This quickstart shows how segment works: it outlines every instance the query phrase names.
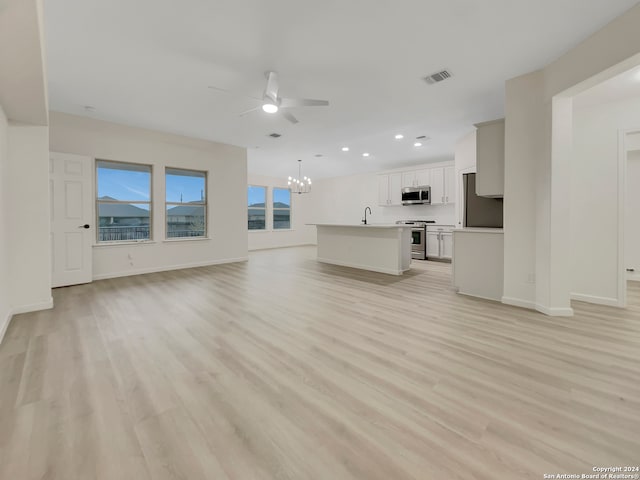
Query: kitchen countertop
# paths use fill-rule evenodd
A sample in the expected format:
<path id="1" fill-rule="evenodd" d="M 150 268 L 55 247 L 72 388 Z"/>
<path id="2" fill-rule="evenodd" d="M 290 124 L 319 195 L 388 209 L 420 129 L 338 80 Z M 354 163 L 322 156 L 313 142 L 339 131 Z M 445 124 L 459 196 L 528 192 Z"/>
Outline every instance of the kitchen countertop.
<path id="1" fill-rule="evenodd" d="M 388 229 L 395 228 L 412 228 L 412 225 L 396 224 L 366 224 L 368 225 L 360 224 L 342 224 L 320 223 L 309 223 L 308 225 L 320 226 L 331 227 L 344 227 L 367 228 L 384 228 Z"/>

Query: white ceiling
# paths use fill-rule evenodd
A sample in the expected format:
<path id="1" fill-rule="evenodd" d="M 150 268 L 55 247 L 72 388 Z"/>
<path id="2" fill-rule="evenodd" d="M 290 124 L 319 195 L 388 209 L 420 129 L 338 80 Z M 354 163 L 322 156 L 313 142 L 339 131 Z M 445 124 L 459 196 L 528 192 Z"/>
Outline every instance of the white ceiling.
<path id="1" fill-rule="evenodd" d="M 284 176 L 297 171 L 297 158 L 303 158 L 303 173 L 317 179 L 452 158 L 455 141 L 473 128 L 471 124 L 502 117 L 504 108 L 504 80 L 543 67 L 636 3 L 632 0 L 589 2 L 582 0 L 347 0 L 208 0 L 50 0 L 45 2 L 50 109 L 248 147 L 250 173 Z M 258 105 L 241 94 L 262 97 L 265 70 L 279 71 L 282 96 L 329 99 L 331 106 L 292 110 L 301 122 L 294 126 L 279 116 L 258 112 L 239 118 L 238 113 Z M 422 77 L 446 68 L 454 77 L 431 87 Z M 431 138 L 422 148 L 413 148 L 413 139 L 420 134 Z M 210 85 L 240 93 L 235 95 L 209 89 Z M 278 140 L 266 136 L 274 131 L 283 134 Z M 403 141 L 393 140 L 396 132 L 406 135 Z M 95 107 L 94 113 L 85 111 L 86 104 Z M 343 145 L 350 146 L 350 153 L 340 152 Z"/>

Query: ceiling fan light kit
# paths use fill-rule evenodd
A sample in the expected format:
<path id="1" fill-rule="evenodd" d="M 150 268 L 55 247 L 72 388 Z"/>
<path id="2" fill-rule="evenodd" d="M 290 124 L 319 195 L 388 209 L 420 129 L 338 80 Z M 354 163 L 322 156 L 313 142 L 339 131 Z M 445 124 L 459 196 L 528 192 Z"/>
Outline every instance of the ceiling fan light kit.
<path id="1" fill-rule="evenodd" d="M 279 97 L 279 91 L 278 76 L 276 72 L 272 71 L 266 72 L 267 84 L 264 91 L 261 106 L 243 112 L 239 115 L 242 116 L 260 109 L 269 114 L 281 113 L 285 119 L 294 124 L 299 123 L 296 117 L 286 109 L 302 107 L 329 106 L 329 102 L 325 100 L 305 99 L 298 99 Z"/>

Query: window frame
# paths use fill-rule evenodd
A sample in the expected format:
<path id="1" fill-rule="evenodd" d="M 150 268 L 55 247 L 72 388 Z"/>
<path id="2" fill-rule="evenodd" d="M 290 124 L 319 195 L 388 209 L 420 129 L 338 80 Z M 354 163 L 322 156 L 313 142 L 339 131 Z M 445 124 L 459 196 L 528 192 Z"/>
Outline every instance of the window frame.
<path id="1" fill-rule="evenodd" d="M 268 226 L 269 225 L 268 218 L 268 204 L 269 190 L 269 186 L 264 185 L 248 184 L 247 187 L 247 215 L 249 214 L 249 209 L 251 208 L 248 203 L 248 189 L 252 187 L 260 188 L 264 188 L 264 207 L 253 207 L 253 209 L 260 209 L 264 210 L 264 228 L 260 229 L 250 229 L 248 224 L 249 220 L 247 216 L 247 227 L 248 232 L 264 232 L 269 231 Z"/>
<path id="2" fill-rule="evenodd" d="M 165 217 L 164 224 L 164 236 L 166 241 L 175 241 L 196 240 L 209 239 L 208 203 L 209 195 L 208 186 L 209 188 L 208 175 L 210 171 L 185 168 L 180 167 L 164 166 L 164 185 L 165 189 L 164 204 L 164 213 Z M 168 202 L 166 189 L 167 183 L 167 170 L 175 170 L 198 173 L 203 173 L 205 183 L 204 187 L 205 199 L 203 203 Z M 179 206 L 188 205 L 204 206 L 204 217 L 205 227 L 203 236 L 193 236 L 169 237 L 168 233 L 168 217 L 167 213 L 169 205 Z"/>
<path id="3" fill-rule="evenodd" d="M 272 211 L 271 219 L 271 223 L 272 231 L 288 231 L 293 230 L 292 225 L 293 225 L 292 210 L 293 199 L 293 195 L 289 188 L 285 187 L 281 187 L 273 186 L 271 189 L 271 213 Z M 289 192 L 289 204 L 288 208 L 277 208 L 274 206 L 275 204 L 274 196 L 275 190 L 283 190 Z M 276 211 L 289 211 L 289 228 L 275 228 L 275 215 Z"/>
<path id="4" fill-rule="evenodd" d="M 95 200 L 94 204 L 95 212 L 95 222 L 96 226 L 95 245 L 101 245 L 135 243 L 142 243 L 146 242 L 151 243 L 154 241 L 153 230 L 154 225 L 153 198 L 153 165 L 144 163 L 129 162 L 100 158 L 96 158 L 94 162 Z M 100 200 L 99 196 L 99 185 L 98 176 L 99 164 L 102 162 L 114 164 L 129 165 L 139 167 L 149 167 L 149 201 L 129 200 Z M 148 204 L 149 208 L 149 238 L 137 240 L 100 240 L 100 212 L 99 208 L 100 204 L 121 204 L 125 205 Z"/>

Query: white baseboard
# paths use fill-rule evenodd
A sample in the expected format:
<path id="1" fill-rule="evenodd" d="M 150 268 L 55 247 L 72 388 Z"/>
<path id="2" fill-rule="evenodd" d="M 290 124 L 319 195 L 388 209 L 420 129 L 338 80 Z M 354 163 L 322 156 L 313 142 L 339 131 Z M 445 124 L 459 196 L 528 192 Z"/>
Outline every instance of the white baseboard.
<path id="1" fill-rule="evenodd" d="M 1 344 L 8 327 L 13 315 L 11 311 L 12 310 L 8 310 L 4 316 L 4 318 L 0 319 L 0 344 Z"/>
<path id="2" fill-rule="evenodd" d="M 518 307 L 532 310 L 536 310 L 536 306 L 535 302 L 530 301 L 511 297 L 507 297 L 503 296 L 500 301 L 504 304 Z"/>
<path id="3" fill-rule="evenodd" d="M 560 308 L 548 307 L 540 304 L 536 304 L 535 307 L 536 310 L 549 316 L 573 316 L 574 314 L 573 309 L 568 307 L 564 308 Z"/>
<path id="4" fill-rule="evenodd" d="M 495 302 L 499 302 L 500 300 L 495 298 L 469 293 L 461 291 L 460 291 L 458 287 L 453 287 L 456 288 L 456 293 L 469 297 Z"/>
<path id="5" fill-rule="evenodd" d="M 11 313 L 13 315 L 43 310 L 49 309 L 53 308 L 53 298 L 51 297 L 47 300 L 42 302 L 14 307 L 12 308 Z"/>
<path id="6" fill-rule="evenodd" d="M 142 269 L 136 269 L 132 270 L 93 275 L 93 280 L 99 280 L 129 276 L 141 275 L 145 274 L 184 269 L 208 266 L 247 261 L 249 257 L 242 257 L 201 262 L 196 262 L 192 263 L 150 268 Z"/>
<path id="7" fill-rule="evenodd" d="M 328 264 L 353 268 L 365 270 L 394 275 L 403 275 L 403 270 L 388 269 L 369 266 L 367 265 L 354 264 L 352 263 L 326 259 L 322 258 L 317 258 L 317 261 Z"/>
<path id="8" fill-rule="evenodd" d="M 299 244 L 284 245 L 278 246 L 260 247 L 250 248 L 247 250 L 252 251 L 256 251 L 269 250 L 286 248 L 290 248 L 306 246 L 317 246 L 317 244 L 311 243 L 301 243 Z"/>
<path id="9" fill-rule="evenodd" d="M 575 293 L 571 293 L 569 297 L 573 300 L 602 305 L 618 307 L 621 305 L 617 298 L 604 297 L 582 294 Z"/>

